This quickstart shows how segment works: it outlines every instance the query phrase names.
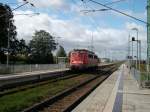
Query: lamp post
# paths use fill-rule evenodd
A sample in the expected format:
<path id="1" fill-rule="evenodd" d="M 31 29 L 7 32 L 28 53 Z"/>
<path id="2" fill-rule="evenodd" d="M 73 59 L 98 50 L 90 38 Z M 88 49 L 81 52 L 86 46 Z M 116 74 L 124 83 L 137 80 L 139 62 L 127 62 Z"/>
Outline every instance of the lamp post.
<path id="1" fill-rule="evenodd" d="M 139 68 L 140 71 L 140 66 L 141 54 L 141 40 L 135 40 L 134 36 L 133 38 L 132 36 L 132 44 L 134 40 L 135 41 L 136 41 L 138 45 L 139 43 L 139 61 L 136 61 L 136 67 Z M 132 45 L 132 53 L 133 51 L 133 43 Z M 137 50 L 138 52 L 138 49 Z M 132 55 L 133 57 L 133 54 Z M 138 65 L 139 65 L 139 66 L 138 67 Z"/>
<path id="2" fill-rule="evenodd" d="M 8 21 L 8 34 L 7 47 L 7 63 L 6 61 L 7 65 L 8 68 L 9 65 L 9 56 L 10 42 L 10 29 L 11 31 L 10 27 L 10 23 L 11 19 L 7 19 Z M 34 4 L 29 2 L 28 0 L 22 0 L 25 2 L 21 5 L 20 5 L 17 7 L 11 10 L 12 12 L 26 5 L 27 4 L 29 4 L 34 7 Z M 1 15 L 0 14 L 0 18 L 4 17 L 5 16 L 9 17 L 8 16 L 9 13 L 7 13 L 9 12 L 5 13 Z"/>
<path id="3" fill-rule="evenodd" d="M 129 33 L 128 40 L 128 51 L 127 55 L 128 65 L 130 68 L 131 64 L 131 59 L 130 52 L 131 52 L 130 49 L 131 51 L 130 44 L 130 35 Z"/>
<path id="4" fill-rule="evenodd" d="M 132 57 L 133 59 L 133 42 L 136 41 L 138 45 L 138 41 L 134 39 L 136 38 L 134 37 L 132 37 Z M 137 60 L 138 53 L 137 56 L 134 56 L 136 59 L 136 70 L 137 68 L 137 63 L 138 65 Z M 137 50 L 138 52 L 138 49 Z"/>
<path id="5" fill-rule="evenodd" d="M 9 55 L 10 43 L 10 23 L 11 19 L 9 19 L 8 22 L 8 33 L 7 46 L 7 67 L 9 67 Z"/>
<path id="6" fill-rule="evenodd" d="M 57 36 L 55 37 L 57 42 L 55 43 L 58 45 L 59 45 L 58 41 L 61 37 L 62 39 L 62 37 Z M 58 57 L 56 53 L 56 62 L 58 65 Z M 57 47 L 57 50 L 59 50 L 59 47 Z"/>
<path id="7" fill-rule="evenodd" d="M 138 40 L 139 44 L 139 70 L 140 72 L 140 68 L 141 56 L 141 40 Z"/>
<path id="8" fill-rule="evenodd" d="M 136 28 L 132 28 L 132 30 L 136 31 L 137 36 L 136 34 L 137 38 L 137 53 L 136 62 L 136 66 L 139 60 L 138 59 L 139 56 L 137 55 L 139 55 L 138 50 L 138 29 Z M 134 38 L 134 40 L 135 40 L 135 39 Z M 137 66 L 136 67 L 137 69 Z"/>
<path id="9" fill-rule="evenodd" d="M 132 67 L 133 65 L 133 58 L 134 60 L 133 55 L 133 41 L 131 41 L 132 43 Z"/>
<path id="10" fill-rule="evenodd" d="M 10 26 L 12 19 L 8 19 L 8 33 L 7 46 L 7 60 L 6 64 L 8 68 L 9 66 L 9 59 L 10 51 L 9 53 L 10 49 L 10 35 L 11 27 Z M 25 16 L 34 15 L 39 15 L 41 13 L 32 13 L 28 14 L 14 14 L 18 16 L 19 15 L 27 15 Z"/>

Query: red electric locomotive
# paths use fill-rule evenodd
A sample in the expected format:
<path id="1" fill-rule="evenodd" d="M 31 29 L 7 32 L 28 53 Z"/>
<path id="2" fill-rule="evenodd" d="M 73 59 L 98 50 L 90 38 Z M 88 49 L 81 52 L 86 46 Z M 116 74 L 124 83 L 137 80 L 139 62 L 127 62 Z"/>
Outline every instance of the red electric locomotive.
<path id="1" fill-rule="evenodd" d="M 83 69 L 92 68 L 96 68 L 98 66 L 99 60 L 97 56 L 94 52 L 89 51 L 85 49 L 75 49 L 69 53 L 69 57 L 70 67 L 72 69 Z"/>

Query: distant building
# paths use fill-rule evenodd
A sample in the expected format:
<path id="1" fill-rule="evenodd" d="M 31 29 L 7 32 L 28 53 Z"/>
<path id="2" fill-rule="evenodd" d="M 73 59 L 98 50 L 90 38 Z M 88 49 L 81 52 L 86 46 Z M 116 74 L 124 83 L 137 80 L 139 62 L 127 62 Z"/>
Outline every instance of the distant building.
<path id="1" fill-rule="evenodd" d="M 57 57 L 57 62 L 61 64 L 63 64 L 67 63 L 68 58 L 66 57 Z"/>
<path id="2" fill-rule="evenodd" d="M 100 58 L 100 61 L 101 63 L 110 62 L 110 59 L 108 58 Z"/>

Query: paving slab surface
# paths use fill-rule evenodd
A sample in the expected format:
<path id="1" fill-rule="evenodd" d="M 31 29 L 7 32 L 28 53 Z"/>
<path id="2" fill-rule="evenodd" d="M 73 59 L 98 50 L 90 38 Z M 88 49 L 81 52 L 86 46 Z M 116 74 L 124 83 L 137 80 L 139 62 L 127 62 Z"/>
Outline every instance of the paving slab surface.
<path id="1" fill-rule="evenodd" d="M 150 89 L 140 89 L 138 85 L 136 80 L 133 78 L 125 64 L 123 64 L 119 69 L 110 76 L 97 88 L 84 100 L 71 112 L 150 112 Z"/>
<path id="2" fill-rule="evenodd" d="M 107 103 L 109 99 L 113 89 L 118 76 L 118 72 L 120 71 L 117 71 L 115 72 L 106 80 L 96 89 L 80 104 L 72 111 L 75 112 L 103 112 L 103 110 L 104 110 Z"/>
<path id="3" fill-rule="evenodd" d="M 143 89 L 139 88 L 138 84 L 132 76 L 133 75 L 129 75 L 129 71 L 126 67 L 125 69 L 124 76 L 124 83 L 123 98 L 123 102 L 122 111 L 125 112 L 150 112 L 150 89 Z"/>

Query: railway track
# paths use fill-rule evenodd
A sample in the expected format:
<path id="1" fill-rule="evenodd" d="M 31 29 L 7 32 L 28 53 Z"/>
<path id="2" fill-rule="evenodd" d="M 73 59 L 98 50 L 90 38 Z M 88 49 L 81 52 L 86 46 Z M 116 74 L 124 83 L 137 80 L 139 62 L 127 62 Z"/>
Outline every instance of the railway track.
<path id="1" fill-rule="evenodd" d="M 2 96 L 11 94 L 23 91 L 30 89 L 35 88 L 39 86 L 48 85 L 46 84 L 53 83 L 58 81 L 65 80 L 71 78 L 76 77 L 82 74 L 77 73 L 79 74 L 65 75 L 64 75 L 60 77 L 56 77 L 53 79 L 45 81 L 39 82 L 32 84 L 24 86 L 18 87 L 20 88 L 16 87 L 18 88 L 9 89 L 4 91 L 0 91 L 0 97 L 2 97 Z"/>
<path id="2" fill-rule="evenodd" d="M 0 97 L 0 112 L 19 112 L 23 110 L 25 108 L 29 107 L 30 105 L 34 105 L 34 104 L 42 101 L 48 98 L 48 97 L 52 97 L 57 94 L 58 94 L 63 91 L 68 89 L 69 88 L 74 87 L 72 86 L 79 84 L 77 83 L 83 82 L 83 81 L 95 76 L 96 75 L 90 74 L 80 74 L 82 75 L 78 75 L 71 78 L 59 80 L 55 82 L 53 82 L 43 85 L 38 86 L 34 88 L 31 88 L 29 89 L 7 94 L 7 93 Z"/>
<path id="3" fill-rule="evenodd" d="M 8 89 L 6 86 L 6 88 L 2 88 L 4 89 L 0 91 L 0 98 L 2 96 L 11 94 L 22 91 L 26 91 L 25 90 L 34 88 L 38 86 L 47 85 L 45 84 L 52 83 L 58 81 L 67 79 L 81 75 L 79 74 L 81 73 L 73 74 L 71 72 L 71 75 L 67 74 L 66 75 L 64 74 L 59 77 L 55 77 L 52 79 L 47 80 L 45 81 L 41 81 L 40 83 L 40 81 L 36 83 L 30 84 L 26 84 L 28 85 L 22 86 L 18 85 L 17 87 Z M 106 68 L 102 71 L 105 72 L 103 71 L 107 71 L 111 68 Z M 113 65 L 112 67 L 114 67 Z"/>
<path id="4" fill-rule="evenodd" d="M 112 71 L 113 71 L 117 68 L 115 66 L 111 66 L 111 67 L 103 69 L 98 69 L 96 72 L 95 70 L 89 71 L 84 71 L 71 74 L 64 75 L 64 76 L 51 79 L 50 80 L 48 79 L 42 82 L 39 82 L 28 85 L 23 86 L 11 89 L 6 90 L 4 91 L 0 91 L 0 111 L 5 112 L 5 111 L 10 112 L 16 112 L 25 111 L 30 112 L 42 111 L 46 109 L 50 106 L 51 108 L 51 104 L 55 104 L 55 103 L 58 99 L 62 99 L 64 97 L 63 94 L 68 95 L 74 93 L 76 89 L 80 88 L 83 83 L 83 86 L 86 82 L 86 80 L 89 84 L 89 82 L 98 78 L 101 78 L 99 79 L 100 81 L 103 76 L 105 81 L 105 77 L 106 75 L 106 79 Z M 80 98 L 80 99 L 72 99 L 73 103 L 68 103 L 73 105 L 73 107 L 76 105 L 83 99 L 92 91 L 92 86 L 88 93 L 87 90 L 85 94 L 86 95 L 81 94 L 81 98 L 80 96 L 76 96 Z M 70 90 L 70 91 L 73 91 L 69 93 L 65 93 Z M 68 106 L 68 108 L 72 108 L 72 106 Z M 48 103 L 46 102 L 51 102 L 52 99 L 52 103 Z M 67 103 L 64 104 L 67 106 Z M 85 87 L 84 85 L 83 89 Z M 67 107 L 63 108 L 66 109 L 66 108 Z M 101 82 L 98 84 L 99 85 Z"/>
<path id="5" fill-rule="evenodd" d="M 73 71 L 69 71 L 69 70 L 65 72 L 61 72 L 57 74 L 54 74 L 56 73 L 49 75 L 51 74 L 45 74 L 49 77 L 43 77 L 46 75 L 42 74 L 44 75 L 41 74 L 33 76 L 31 75 L 32 76 L 28 76 L 25 78 L 26 77 L 15 79 L 10 80 L 9 78 L 8 82 L 5 78 L 6 81 L 4 83 L 4 79 L 0 84 L 0 92 L 10 89 L 17 88 L 15 87 L 20 87 L 24 86 L 38 83 L 52 79 L 58 78 L 60 77 L 64 77 L 64 76 L 73 74 L 75 74 L 71 72 Z M 104 69 L 109 68 L 106 66 L 102 67 L 100 67 L 100 69 Z M 30 79 L 27 81 L 26 78 Z M 109 67 L 111 66 L 112 66 L 114 65 L 110 65 Z"/>
<path id="6" fill-rule="evenodd" d="M 88 95 L 100 84 L 116 69 L 115 67 L 111 67 L 108 71 L 108 68 L 106 73 L 106 71 L 97 75 L 96 76 L 89 79 L 77 85 L 62 92 L 58 94 L 57 95 L 47 99 L 41 102 L 23 110 L 23 112 L 40 112 L 38 111 L 45 112 L 66 112 L 70 111 L 78 104 Z"/>
<path id="7" fill-rule="evenodd" d="M 66 77 L 64 76 L 70 77 L 70 75 L 72 75 L 71 78 L 75 73 L 78 74 L 81 72 L 75 72 L 69 71 L 64 73 L 52 75 L 51 77 L 42 79 L 41 80 L 40 75 L 36 77 L 38 77 L 36 80 L 32 81 L 27 81 L 23 82 L 25 81 L 22 82 L 9 84 L 5 85 L 0 87 L 0 96 L 2 96 L 2 94 L 6 91 L 11 89 L 18 88 L 18 87 L 23 90 L 24 89 L 28 88 L 32 88 L 36 86 L 36 85 L 40 85 L 39 86 L 43 84 L 46 84 L 50 80 L 54 79 L 55 80 L 60 79 Z M 107 67 L 104 67 L 103 70 L 107 71 Z"/>

